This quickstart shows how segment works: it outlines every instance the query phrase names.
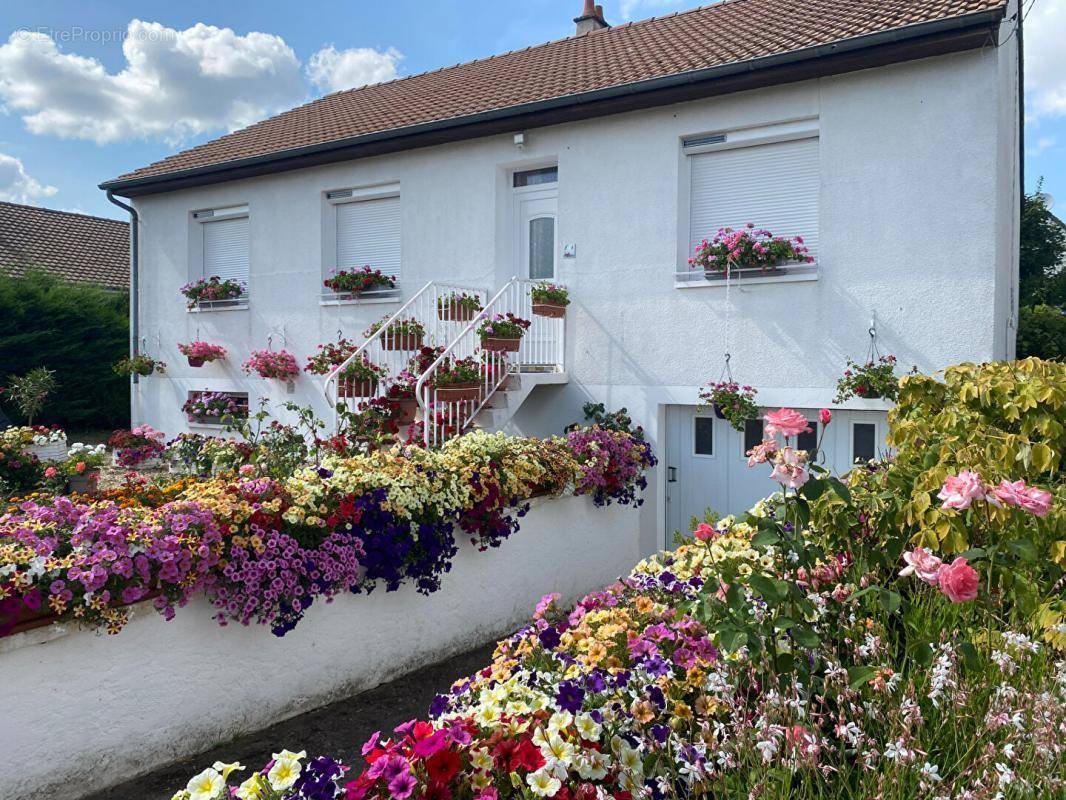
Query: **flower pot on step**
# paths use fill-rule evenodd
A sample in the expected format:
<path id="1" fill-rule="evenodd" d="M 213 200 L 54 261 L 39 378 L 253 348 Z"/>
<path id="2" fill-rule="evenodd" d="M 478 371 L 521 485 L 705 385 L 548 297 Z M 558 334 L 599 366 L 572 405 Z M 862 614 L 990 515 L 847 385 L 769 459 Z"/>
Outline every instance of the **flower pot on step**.
<path id="1" fill-rule="evenodd" d="M 532 313 L 539 316 L 551 318 L 561 318 L 565 317 L 566 310 L 566 306 L 548 303 L 542 303 L 534 302 L 532 305 Z"/>
<path id="2" fill-rule="evenodd" d="M 416 399 L 412 398 L 406 398 L 395 401 L 398 407 L 396 423 L 401 426 L 409 425 L 415 421 L 416 415 L 419 407 Z"/>
<path id="3" fill-rule="evenodd" d="M 482 348 L 487 351 L 498 352 L 519 352 L 521 341 L 521 337 L 510 338 L 491 336 L 483 336 L 481 340 Z"/>
<path id="4" fill-rule="evenodd" d="M 435 388 L 437 402 L 452 402 L 476 400 L 480 400 L 482 388 L 480 382 L 465 382 L 439 386 Z"/>
<path id="5" fill-rule="evenodd" d="M 419 350 L 423 347 L 424 341 L 424 334 L 394 334 L 385 333 L 380 338 L 380 343 L 383 350 L 390 351 L 412 351 Z"/>

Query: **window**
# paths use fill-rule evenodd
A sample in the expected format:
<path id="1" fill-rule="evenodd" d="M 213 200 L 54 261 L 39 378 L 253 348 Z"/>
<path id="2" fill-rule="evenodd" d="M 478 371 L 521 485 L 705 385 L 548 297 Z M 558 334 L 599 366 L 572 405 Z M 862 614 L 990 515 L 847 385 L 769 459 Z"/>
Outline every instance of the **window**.
<path id="1" fill-rule="evenodd" d="M 798 434 L 796 447 L 801 450 L 805 450 L 813 456 L 818 444 L 818 423 L 813 421 L 808 420 L 808 424 L 811 429 L 810 432 L 802 432 Z"/>
<path id="2" fill-rule="evenodd" d="M 743 447 L 742 458 L 747 458 L 747 452 L 761 443 L 764 439 L 763 419 L 752 419 L 746 420 L 743 435 Z"/>
<path id="3" fill-rule="evenodd" d="M 790 129 L 788 135 L 806 137 L 760 143 L 773 135 L 773 128 L 763 129 L 764 135 L 753 132 L 740 132 L 736 135 L 703 137 L 684 141 L 689 171 L 688 256 L 703 238 L 710 239 L 721 227 L 741 228 L 750 222 L 776 236 L 788 237 L 801 236 L 813 255 L 817 252 L 819 225 L 819 141 L 816 128 L 807 123 L 804 130 Z"/>
<path id="4" fill-rule="evenodd" d="M 696 416 L 694 419 L 694 455 L 701 456 L 714 456 L 714 418 L 707 416 Z"/>
<path id="5" fill-rule="evenodd" d="M 400 197 L 395 195 L 344 202 L 336 204 L 336 270 L 361 268 L 366 265 L 398 280 L 400 276 L 401 260 Z"/>
<path id="6" fill-rule="evenodd" d="M 852 427 L 852 463 L 859 464 L 868 462 L 876 458 L 876 425 L 872 423 L 854 423 Z"/>
<path id="7" fill-rule="evenodd" d="M 557 182 L 558 178 L 558 170 L 557 166 L 543 168 L 530 170 L 519 172 L 515 172 L 513 176 L 513 187 L 517 188 Z"/>
<path id="8" fill-rule="evenodd" d="M 553 217 L 546 216 L 529 219 L 529 268 L 530 278 L 534 280 L 549 280 L 554 278 L 555 242 L 555 221 Z"/>
<path id="9" fill-rule="evenodd" d="M 201 276 L 205 278 L 216 276 L 224 280 L 233 280 L 247 286 L 249 275 L 249 222 L 247 206 L 242 206 L 216 210 L 196 212 L 193 217 L 199 223 L 202 240 L 202 267 Z"/>

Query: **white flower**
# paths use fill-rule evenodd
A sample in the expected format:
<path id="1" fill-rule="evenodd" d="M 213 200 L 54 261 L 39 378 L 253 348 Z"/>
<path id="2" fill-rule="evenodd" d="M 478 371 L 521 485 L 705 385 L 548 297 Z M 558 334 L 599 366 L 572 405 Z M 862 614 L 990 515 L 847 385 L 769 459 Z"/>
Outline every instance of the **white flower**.
<path id="1" fill-rule="evenodd" d="M 215 800 L 225 788 L 226 784 L 221 774 L 213 768 L 207 768 L 190 780 L 187 785 L 186 789 L 189 794 L 189 800 Z"/>
<path id="2" fill-rule="evenodd" d="M 758 749 L 762 756 L 765 763 L 769 763 L 777 752 L 778 748 L 776 741 L 770 739 L 768 740 L 761 740 L 756 743 L 756 749 Z"/>
<path id="3" fill-rule="evenodd" d="M 471 751 L 471 766 L 478 771 L 490 771 L 493 767 L 494 761 L 487 748 L 479 748 Z"/>
<path id="4" fill-rule="evenodd" d="M 219 771 L 224 779 L 228 779 L 229 775 L 233 772 L 245 769 L 245 767 L 238 762 L 224 763 L 220 761 L 216 761 L 213 765 L 213 769 Z"/>
<path id="5" fill-rule="evenodd" d="M 576 730 L 580 737 L 585 740 L 594 742 L 598 740 L 602 730 L 602 726 L 588 713 L 581 713 L 576 719 Z"/>
<path id="6" fill-rule="evenodd" d="M 936 783 L 941 782 L 943 779 L 939 772 L 939 766 L 929 762 L 925 762 L 922 766 L 920 770 L 923 780 L 925 780 Z"/>
<path id="7" fill-rule="evenodd" d="M 549 718 L 548 725 L 548 732 L 557 733 L 567 728 L 573 723 L 574 719 L 573 715 L 568 711 L 560 711 L 555 713 Z"/>
<path id="8" fill-rule="evenodd" d="M 551 772 L 544 768 L 542 768 L 534 772 L 529 773 L 526 778 L 526 781 L 535 795 L 542 797 L 548 797 L 554 795 L 561 787 L 561 783 Z"/>
<path id="9" fill-rule="evenodd" d="M 300 775 L 302 767 L 296 758 L 278 758 L 267 774 L 270 785 L 275 791 L 283 791 L 293 786 Z"/>

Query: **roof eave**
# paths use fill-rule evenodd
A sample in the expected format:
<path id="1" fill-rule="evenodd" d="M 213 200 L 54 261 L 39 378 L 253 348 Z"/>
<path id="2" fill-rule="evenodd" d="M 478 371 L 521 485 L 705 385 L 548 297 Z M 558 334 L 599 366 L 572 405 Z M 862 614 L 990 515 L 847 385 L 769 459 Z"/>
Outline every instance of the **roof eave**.
<path id="1" fill-rule="evenodd" d="M 543 126 L 616 113 L 796 81 L 974 48 L 995 40 L 1006 9 L 1004 5 L 994 9 L 874 33 L 784 53 L 528 103 L 464 116 L 398 128 L 140 178 L 116 179 L 99 184 L 99 188 L 130 197 L 219 182 L 490 135 L 521 127 Z"/>

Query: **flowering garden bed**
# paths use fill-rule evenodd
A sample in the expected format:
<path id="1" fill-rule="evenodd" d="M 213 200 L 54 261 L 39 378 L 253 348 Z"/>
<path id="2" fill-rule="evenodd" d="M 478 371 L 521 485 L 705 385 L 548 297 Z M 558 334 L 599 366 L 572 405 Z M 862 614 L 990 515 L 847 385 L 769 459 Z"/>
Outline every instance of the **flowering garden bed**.
<path id="1" fill-rule="evenodd" d="M 459 798 L 481 800 L 546 797 L 561 800 L 722 797 L 795 798 L 1053 798 L 1066 794 L 1066 599 L 1063 582 L 1066 485 L 1061 477 L 1066 431 L 1050 422 L 1063 414 L 1066 368 L 1030 361 L 1012 365 L 962 365 L 940 380 L 905 378 L 890 437 L 899 454 L 891 461 L 855 470 L 842 481 L 817 466 L 817 457 L 793 447 L 807 420 L 786 408 L 765 416 L 769 438 L 751 452 L 751 467 L 772 470 L 782 489 L 739 519 L 707 517 L 677 550 L 642 561 L 626 578 L 568 608 L 545 595 L 529 624 L 498 645 L 492 664 L 437 696 L 426 717 L 374 735 L 362 747 L 363 764 L 343 765 L 325 755 L 279 749 L 262 769 L 217 763 L 197 774 L 175 796 L 177 800 L 220 800 L 234 787 L 239 798 Z"/>

